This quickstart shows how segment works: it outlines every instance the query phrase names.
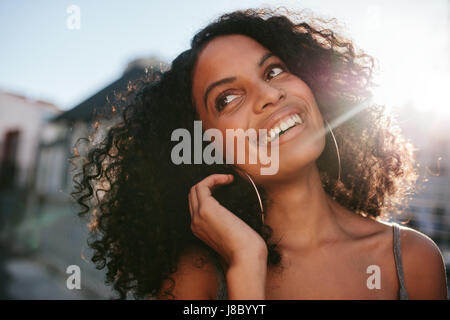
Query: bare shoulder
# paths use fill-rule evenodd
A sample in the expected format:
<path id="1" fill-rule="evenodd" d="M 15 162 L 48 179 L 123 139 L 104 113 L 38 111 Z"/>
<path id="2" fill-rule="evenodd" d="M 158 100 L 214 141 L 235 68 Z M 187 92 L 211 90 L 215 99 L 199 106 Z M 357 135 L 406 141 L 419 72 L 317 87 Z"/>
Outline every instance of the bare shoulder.
<path id="1" fill-rule="evenodd" d="M 447 299 L 446 273 L 444 260 L 440 250 L 433 240 L 424 234 L 411 228 L 404 226 L 400 226 L 400 240 L 402 259 L 405 281 L 405 285 L 410 299 Z M 348 232 L 353 238 L 362 240 L 361 243 L 367 244 L 364 248 L 369 250 L 386 264 L 386 266 L 393 265 L 393 256 L 392 252 L 393 238 L 393 228 L 392 223 L 366 217 L 356 214 L 344 208 L 341 212 L 342 221 Z"/>
<path id="2" fill-rule="evenodd" d="M 380 242 L 387 243 L 388 247 L 392 247 L 392 233 L 393 235 L 392 225 L 388 223 L 369 216 L 365 216 L 356 213 L 346 208 L 340 207 L 340 211 L 341 225 L 345 227 L 347 233 L 352 235 L 353 238 L 360 239 L 366 239 L 372 242 L 374 241 L 380 245 Z"/>
<path id="3" fill-rule="evenodd" d="M 206 300 L 215 299 L 215 295 L 218 288 L 218 279 L 215 267 L 209 252 L 203 248 L 191 246 L 180 257 L 177 266 L 177 270 L 170 276 L 171 280 L 167 279 L 163 282 L 156 299 Z"/>
<path id="4" fill-rule="evenodd" d="M 400 225 L 400 241 L 402 260 L 406 289 L 410 299 L 448 299 L 447 294 L 447 283 L 445 265 L 441 251 L 434 241 L 426 235 L 418 231 L 408 227 Z M 371 219 L 355 215 L 350 223 L 352 229 L 358 230 L 357 234 L 360 239 L 368 239 L 374 251 L 372 252 L 378 252 L 378 257 L 385 260 L 386 265 L 392 265 L 391 259 L 393 235 L 393 228 L 392 224 L 381 220 Z"/>
<path id="5" fill-rule="evenodd" d="M 447 299 L 446 274 L 444 260 L 441 251 L 432 239 L 420 232 L 405 226 L 401 226 L 400 236 L 401 242 L 401 249 L 405 279 L 405 285 L 410 299 Z"/>

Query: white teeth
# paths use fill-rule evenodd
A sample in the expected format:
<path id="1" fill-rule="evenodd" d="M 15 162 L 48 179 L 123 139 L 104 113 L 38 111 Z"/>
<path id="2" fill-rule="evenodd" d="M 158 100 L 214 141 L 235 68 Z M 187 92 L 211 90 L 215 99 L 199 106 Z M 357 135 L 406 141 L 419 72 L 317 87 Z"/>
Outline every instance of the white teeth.
<path id="1" fill-rule="evenodd" d="M 274 138 L 276 134 L 274 130 L 270 130 L 269 134 L 270 136 L 270 138 Z"/>
<path id="2" fill-rule="evenodd" d="M 281 122 L 276 126 L 269 130 L 268 135 L 263 138 L 263 142 L 265 143 L 270 142 L 276 139 L 279 135 L 281 131 L 285 131 L 289 128 L 293 127 L 296 123 L 301 124 L 303 123 L 303 119 L 297 114 L 293 114 L 295 115 L 291 115 L 288 119 L 286 119 Z"/>
<path id="3" fill-rule="evenodd" d="M 290 127 L 294 126 L 296 122 L 293 118 L 289 118 L 287 121 L 288 126 Z"/>

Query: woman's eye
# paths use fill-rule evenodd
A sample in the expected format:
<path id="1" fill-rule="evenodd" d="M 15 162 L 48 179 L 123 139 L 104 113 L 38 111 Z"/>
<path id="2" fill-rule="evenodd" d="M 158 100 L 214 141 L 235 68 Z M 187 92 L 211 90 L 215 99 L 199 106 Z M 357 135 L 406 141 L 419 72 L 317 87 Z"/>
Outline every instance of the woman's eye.
<path id="1" fill-rule="evenodd" d="M 220 96 L 216 99 L 215 108 L 220 112 L 230 103 L 236 98 L 240 96 L 232 94 L 231 94 L 225 94 Z M 285 72 L 285 68 L 281 65 L 277 64 L 270 67 L 268 72 L 267 75 L 268 80 L 272 79 L 272 78 L 277 76 L 282 73 Z"/>
<path id="2" fill-rule="evenodd" d="M 239 95 L 227 94 L 219 97 L 218 98 L 216 102 L 216 108 L 219 112 L 223 110 L 227 105 L 229 103 L 233 101 Z"/>
<path id="3" fill-rule="evenodd" d="M 268 77 L 273 76 L 271 77 L 275 77 L 281 73 L 284 72 L 284 68 L 280 66 L 276 65 L 278 66 L 273 66 L 270 70 L 268 74 Z M 270 77 L 269 80 L 271 79 Z"/>

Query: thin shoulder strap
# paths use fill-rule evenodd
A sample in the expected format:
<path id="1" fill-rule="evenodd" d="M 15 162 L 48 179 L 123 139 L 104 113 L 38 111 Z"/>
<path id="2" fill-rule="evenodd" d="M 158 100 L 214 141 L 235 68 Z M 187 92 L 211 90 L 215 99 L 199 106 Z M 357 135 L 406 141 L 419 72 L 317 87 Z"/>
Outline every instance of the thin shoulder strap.
<path id="1" fill-rule="evenodd" d="M 219 259 L 213 259 L 214 263 L 214 267 L 215 267 L 218 279 L 218 288 L 216 296 L 216 300 L 227 300 L 228 298 L 228 294 L 227 290 L 226 279 L 224 271 L 218 260 Z"/>
<path id="2" fill-rule="evenodd" d="M 394 253 L 395 263 L 400 286 L 399 293 L 399 299 L 402 300 L 406 300 L 408 299 L 408 295 L 406 290 L 404 276 L 402 260 L 401 251 L 400 228 L 398 224 L 397 223 L 393 223 L 393 230 L 394 234 L 393 235 Z"/>

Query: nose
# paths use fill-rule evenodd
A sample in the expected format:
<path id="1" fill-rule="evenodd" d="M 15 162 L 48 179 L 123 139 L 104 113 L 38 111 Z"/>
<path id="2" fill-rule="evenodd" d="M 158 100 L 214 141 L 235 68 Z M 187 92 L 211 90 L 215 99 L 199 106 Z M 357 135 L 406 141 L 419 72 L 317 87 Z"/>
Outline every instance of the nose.
<path id="1" fill-rule="evenodd" d="M 281 101 L 286 98 L 286 93 L 284 89 L 280 87 L 277 87 L 263 80 L 258 88 L 259 96 L 254 105 L 254 112 L 259 113 L 263 111 L 267 107 L 276 105 Z"/>

